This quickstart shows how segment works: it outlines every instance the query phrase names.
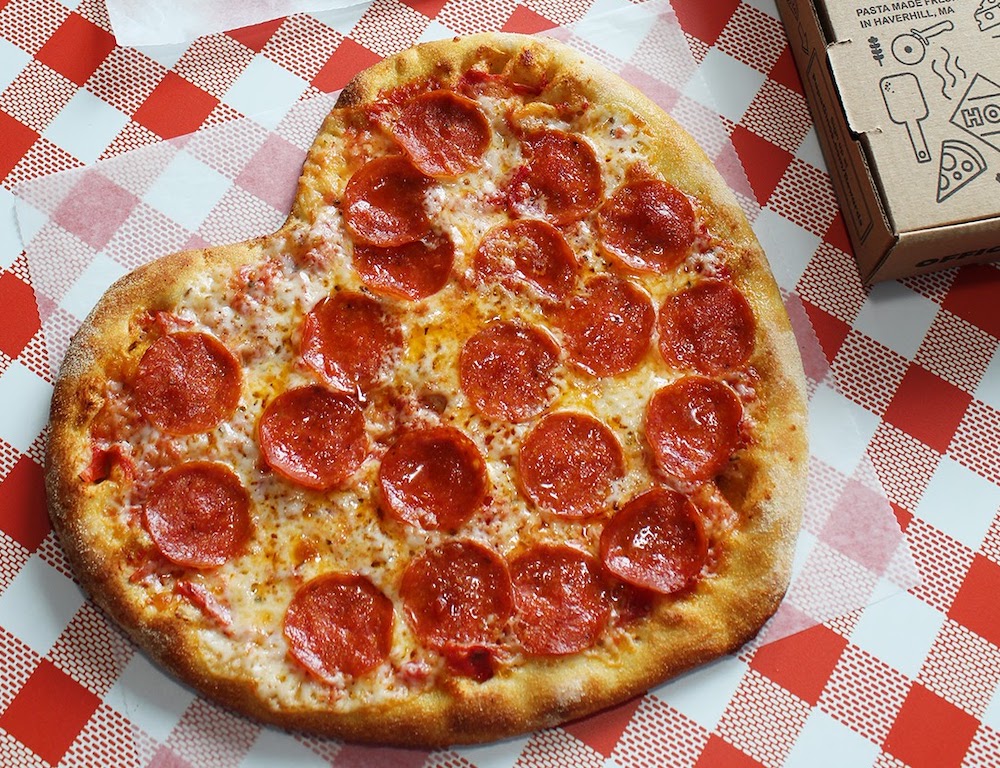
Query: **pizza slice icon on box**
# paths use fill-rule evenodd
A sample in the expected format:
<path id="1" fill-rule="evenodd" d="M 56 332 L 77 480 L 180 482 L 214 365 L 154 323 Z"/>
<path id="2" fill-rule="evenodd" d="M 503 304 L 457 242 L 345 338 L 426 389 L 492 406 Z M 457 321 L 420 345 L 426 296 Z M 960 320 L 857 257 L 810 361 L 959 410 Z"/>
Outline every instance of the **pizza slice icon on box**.
<path id="1" fill-rule="evenodd" d="M 981 153 L 974 147 L 965 142 L 956 140 L 944 140 L 941 147 L 938 184 L 937 202 L 941 203 L 963 188 L 987 170 L 987 164 Z"/>

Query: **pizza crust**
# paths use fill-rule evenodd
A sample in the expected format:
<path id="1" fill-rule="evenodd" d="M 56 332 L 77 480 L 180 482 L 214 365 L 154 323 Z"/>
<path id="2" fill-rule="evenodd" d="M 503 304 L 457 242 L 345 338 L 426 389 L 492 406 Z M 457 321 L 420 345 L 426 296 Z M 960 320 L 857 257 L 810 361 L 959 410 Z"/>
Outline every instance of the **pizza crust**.
<path id="1" fill-rule="evenodd" d="M 74 338 L 56 384 L 51 413 L 46 472 L 52 522 L 83 586 L 149 653 L 197 690 L 239 711 L 278 725 L 363 742 L 429 746 L 486 741 L 570 720 L 630 698 L 676 674 L 738 648 L 753 637 L 777 608 L 789 581 L 793 548 L 803 505 L 807 459 L 805 389 L 797 347 L 766 260 L 736 200 L 701 149 L 677 124 L 642 94 L 565 45 L 518 35 L 484 34 L 418 46 L 367 69 L 346 87 L 309 153 L 289 221 L 277 234 L 248 243 L 170 255 L 125 277 L 111 288 Z M 646 159 L 653 171 L 695 199 L 714 236 L 726 242 L 731 279 L 749 300 L 757 320 L 756 350 L 750 363 L 760 374 L 750 412 L 755 421 L 755 443 L 744 448 L 718 483 L 724 495 L 741 514 L 742 523 L 721 552 L 715 573 L 678 598 L 661 601 L 653 615 L 630 628 L 629 638 L 567 657 L 525 659 L 516 669 L 482 683 L 456 677 L 439 686 L 402 699 L 335 711 L 276 706 L 260 697 L 253 681 L 223 678 L 199 649 L 198 626 L 182 617 L 154 615 L 118 577 L 118 555 L 104 545 L 113 535 L 98 512 L 115 483 L 88 484 L 80 481 L 81 458 L 90 452 L 90 424 L 101 408 L 107 379 L 124 376 L 119 366 L 136 365 L 141 349 L 122 357 L 121 350 L 132 348 L 138 336 L 131 322 L 137 308 L 171 308 L 188 283 L 203 272 L 233 273 L 320 220 L 325 208 L 340 201 L 347 160 L 333 150 L 359 117 L 357 110 L 402 83 L 432 78 L 447 85 L 475 62 L 485 61 L 491 70 L 513 72 L 520 83 L 545 84 L 541 99 L 605 104 L 637 116 L 660 141 Z"/>

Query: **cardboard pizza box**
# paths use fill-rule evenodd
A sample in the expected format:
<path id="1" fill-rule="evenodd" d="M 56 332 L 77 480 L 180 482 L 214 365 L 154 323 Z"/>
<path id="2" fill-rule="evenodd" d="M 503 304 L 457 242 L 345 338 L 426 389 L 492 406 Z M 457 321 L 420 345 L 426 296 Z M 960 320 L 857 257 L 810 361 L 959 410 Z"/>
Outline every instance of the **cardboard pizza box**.
<path id="1" fill-rule="evenodd" d="M 777 0 L 851 239 L 862 279 L 867 283 L 926 273 L 960 265 L 1000 259 L 1000 0 Z"/>

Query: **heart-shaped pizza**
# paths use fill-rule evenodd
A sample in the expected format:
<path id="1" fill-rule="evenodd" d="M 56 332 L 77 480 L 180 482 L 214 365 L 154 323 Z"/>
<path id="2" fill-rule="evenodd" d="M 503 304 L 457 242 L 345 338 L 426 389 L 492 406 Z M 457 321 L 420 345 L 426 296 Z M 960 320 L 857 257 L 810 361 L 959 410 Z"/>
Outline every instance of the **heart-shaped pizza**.
<path id="1" fill-rule="evenodd" d="M 769 267 L 734 197 L 697 144 L 648 98 L 568 47 L 521 35 L 486 34 L 420 45 L 365 70 L 344 90 L 307 157 L 291 216 L 276 234 L 239 244 L 165 256 L 112 285 L 71 343 L 53 398 L 46 470 L 53 523 L 82 584 L 151 656 L 206 696 L 266 722 L 352 740 L 426 746 L 489 740 L 583 716 L 742 645 L 772 616 L 786 588 L 803 499 L 807 456 L 803 374 L 795 342 Z"/>

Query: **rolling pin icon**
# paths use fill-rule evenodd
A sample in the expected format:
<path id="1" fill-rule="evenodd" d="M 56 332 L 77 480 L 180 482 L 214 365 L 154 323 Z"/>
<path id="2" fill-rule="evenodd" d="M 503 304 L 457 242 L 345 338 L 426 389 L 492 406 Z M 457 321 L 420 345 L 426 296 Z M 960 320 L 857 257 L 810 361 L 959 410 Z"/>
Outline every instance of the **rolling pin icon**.
<path id="1" fill-rule="evenodd" d="M 880 87 L 887 110 L 892 121 L 906 127 L 917 161 L 921 163 L 929 162 L 931 158 L 926 139 L 920 122 L 928 117 L 928 107 L 918 80 L 912 73 L 903 73 L 884 77 L 880 82 Z"/>

